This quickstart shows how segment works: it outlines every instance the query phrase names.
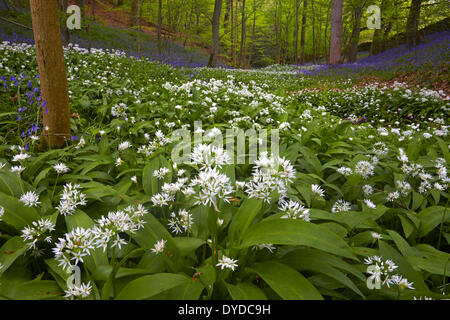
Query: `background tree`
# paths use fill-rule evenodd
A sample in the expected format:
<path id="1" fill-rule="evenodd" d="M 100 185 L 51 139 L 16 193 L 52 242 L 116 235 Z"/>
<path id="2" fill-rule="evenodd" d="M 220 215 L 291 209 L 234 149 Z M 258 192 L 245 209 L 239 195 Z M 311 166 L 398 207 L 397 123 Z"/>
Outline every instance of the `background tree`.
<path id="1" fill-rule="evenodd" d="M 343 28 L 342 27 L 343 0 L 332 0 L 331 26 L 330 43 L 330 64 L 334 65 L 340 62 L 341 60 L 342 32 Z"/>
<path id="2" fill-rule="evenodd" d="M 66 68 L 64 59 L 61 34 L 59 21 L 58 6 L 57 0 L 30 0 L 30 4 L 37 60 L 39 69 L 40 83 L 43 100 L 45 101 L 43 116 L 43 122 L 44 128 L 41 140 L 41 147 L 48 146 L 53 147 L 62 147 L 71 138 L 70 129 L 70 114 Z"/>
<path id="3" fill-rule="evenodd" d="M 407 22 L 406 27 L 406 43 L 409 49 L 410 48 L 415 47 L 418 43 L 419 39 L 418 30 L 422 0 L 412 0 Z"/>
<path id="4" fill-rule="evenodd" d="M 219 52 L 219 37 L 220 21 L 222 5 L 223 0 L 216 0 L 215 5 L 212 23 L 212 47 L 210 59 L 208 63 L 208 67 L 215 67 L 217 63 L 217 60 Z"/>

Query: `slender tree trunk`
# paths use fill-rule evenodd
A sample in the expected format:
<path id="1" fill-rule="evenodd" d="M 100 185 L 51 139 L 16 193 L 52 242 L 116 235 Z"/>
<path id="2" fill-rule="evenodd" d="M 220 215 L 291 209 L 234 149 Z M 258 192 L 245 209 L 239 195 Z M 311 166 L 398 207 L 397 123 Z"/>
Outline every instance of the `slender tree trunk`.
<path id="1" fill-rule="evenodd" d="M 137 25 L 138 15 L 139 0 L 131 0 L 131 13 L 130 26 L 133 27 Z"/>
<path id="2" fill-rule="evenodd" d="M 276 55 L 276 63 L 279 64 L 281 63 L 281 49 L 282 43 L 281 45 L 282 39 L 281 40 L 282 32 L 281 28 L 282 16 L 282 2 L 277 0 L 276 3 L 276 10 L 275 23 L 276 29 L 276 44 L 277 48 Z M 279 10 L 280 12 L 277 11 Z"/>
<path id="3" fill-rule="evenodd" d="M 417 45 L 419 41 L 418 26 L 419 28 L 420 15 L 422 0 L 412 0 L 411 6 L 408 17 L 406 28 L 406 43 L 407 47 L 411 49 Z"/>
<path id="4" fill-rule="evenodd" d="M 62 147 L 71 138 L 70 125 L 70 112 L 66 69 L 63 52 L 62 41 L 59 20 L 57 0 L 30 0 L 30 4 L 36 50 L 36 54 L 39 71 L 41 91 L 44 103 L 43 121 L 44 127 L 41 140 L 41 147 L 49 146 L 53 148 Z"/>
<path id="5" fill-rule="evenodd" d="M 301 51 L 300 64 L 305 64 L 305 40 L 306 36 L 307 10 L 307 0 L 304 0 L 303 3 L 302 21 L 301 40 Z"/>
<path id="6" fill-rule="evenodd" d="M 354 8 L 353 17 L 353 28 L 348 49 L 347 48 L 348 60 L 350 62 L 355 62 L 357 59 L 359 39 L 360 35 L 361 27 L 361 21 L 366 0 L 359 7 L 358 5 Z"/>
<path id="7" fill-rule="evenodd" d="M 213 17 L 212 30 L 212 51 L 208 65 L 208 67 L 216 67 L 219 51 L 219 39 L 220 21 L 222 5 L 223 0 L 215 0 L 215 4 Z"/>
<path id="8" fill-rule="evenodd" d="M 319 63 L 320 63 L 321 55 L 321 43 L 322 25 L 322 7 L 319 1 L 319 13 L 318 17 L 319 21 L 318 38 L 317 50 L 317 54 Z"/>
<path id="9" fill-rule="evenodd" d="M 138 56 L 142 55 L 141 54 L 141 39 L 142 23 L 143 5 L 143 0 L 140 0 L 139 3 L 139 11 L 138 28 Z"/>
<path id="10" fill-rule="evenodd" d="M 239 59 L 240 61 L 240 65 L 242 68 L 245 64 L 245 50 L 246 30 L 246 20 L 245 11 L 246 1 L 244 0 L 242 0 L 242 7 L 241 26 L 241 36 L 240 51 L 240 55 Z"/>
<path id="11" fill-rule="evenodd" d="M 330 64 L 334 65 L 339 63 L 341 60 L 342 34 L 343 30 L 342 19 L 343 4 L 343 0 L 332 0 L 331 28 L 330 35 Z"/>
<path id="12" fill-rule="evenodd" d="M 313 26 L 313 39 L 312 43 L 313 51 L 313 63 L 316 64 L 316 45 L 315 28 L 315 13 L 314 0 L 311 0 L 311 5 L 313 21 L 312 28 Z"/>
<path id="13" fill-rule="evenodd" d="M 61 23 L 63 32 L 64 40 L 64 45 L 67 46 L 70 42 L 71 38 L 70 37 L 70 31 L 65 22 L 66 21 L 63 17 L 63 19 L 60 23 Z M 67 0 L 60 0 L 60 8 L 64 18 L 67 14 L 68 2 Z"/>
<path id="14" fill-rule="evenodd" d="M 159 0 L 158 3 L 158 25 L 157 29 L 158 53 L 158 57 L 161 61 L 162 59 L 162 41 L 161 37 L 162 21 L 162 0 Z"/>
<path id="15" fill-rule="evenodd" d="M 296 18 L 295 22 L 294 41 L 294 63 L 297 64 L 298 64 L 299 60 L 298 53 L 298 49 L 299 31 L 299 16 L 300 0 L 296 0 Z"/>
<path id="16" fill-rule="evenodd" d="M 249 52 L 248 65 L 249 69 L 251 67 L 252 59 L 254 48 L 256 33 L 256 0 L 253 0 L 253 19 L 252 36 L 251 47 Z"/>
<path id="17" fill-rule="evenodd" d="M 326 20 L 325 22 L 325 26 L 324 43 L 324 56 L 327 57 L 328 55 L 328 46 L 327 42 L 328 36 L 328 28 L 329 24 L 330 16 L 331 7 L 328 7 Z"/>
<path id="18" fill-rule="evenodd" d="M 231 44 L 231 61 L 233 65 L 233 67 L 236 67 L 235 53 L 234 38 L 235 25 L 236 23 L 234 20 L 234 0 L 231 0 L 230 6 L 231 14 L 231 32 L 230 36 Z"/>
<path id="19" fill-rule="evenodd" d="M 235 10 L 234 15 L 235 15 L 234 19 L 235 23 L 234 44 L 235 51 L 234 56 L 234 61 L 233 65 L 236 66 L 238 65 L 238 52 L 237 54 L 238 47 L 239 29 L 238 31 L 239 19 L 239 0 L 236 0 L 235 6 Z"/>
<path id="20" fill-rule="evenodd" d="M 230 17 L 230 13 L 232 5 L 232 1 L 234 0 L 227 0 L 226 5 L 226 11 L 224 17 L 224 28 L 225 32 L 227 32 L 229 24 Z"/>

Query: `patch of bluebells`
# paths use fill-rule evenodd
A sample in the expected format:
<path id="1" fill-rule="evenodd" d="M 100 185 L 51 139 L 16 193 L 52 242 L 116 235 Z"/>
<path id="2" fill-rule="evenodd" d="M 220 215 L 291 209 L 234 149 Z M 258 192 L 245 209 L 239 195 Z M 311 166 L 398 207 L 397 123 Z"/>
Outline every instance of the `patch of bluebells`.
<path id="1" fill-rule="evenodd" d="M 450 30 L 438 33 L 432 34 L 424 38 L 421 44 L 410 50 L 404 45 L 391 49 L 376 55 L 371 55 L 354 63 L 346 63 L 338 65 L 321 65 L 311 70 L 304 70 L 300 72 L 304 75 L 347 78 L 360 75 L 377 74 L 395 74 L 397 75 L 405 73 L 438 70 L 450 60 Z"/>
<path id="2" fill-rule="evenodd" d="M 0 76 L 0 83 L 3 88 L 3 92 L 12 97 L 16 94 L 21 94 L 21 99 L 14 100 L 21 102 L 17 109 L 18 115 L 15 121 L 26 121 L 28 126 L 21 133 L 21 138 L 25 140 L 27 138 L 33 136 L 37 136 L 40 129 L 39 124 L 34 122 L 28 123 L 27 115 L 34 115 L 35 113 L 32 109 L 42 108 L 44 112 L 48 113 L 45 101 L 42 100 L 41 91 L 39 87 L 39 76 L 37 75 L 33 77 L 27 76 L 26 74 L 22 73 L 19 77 L 13 76 L 7 78 L 6 76 Z M 25 92 L 24 97 L 25 95 L 25 100 L 22 93 Z"/>

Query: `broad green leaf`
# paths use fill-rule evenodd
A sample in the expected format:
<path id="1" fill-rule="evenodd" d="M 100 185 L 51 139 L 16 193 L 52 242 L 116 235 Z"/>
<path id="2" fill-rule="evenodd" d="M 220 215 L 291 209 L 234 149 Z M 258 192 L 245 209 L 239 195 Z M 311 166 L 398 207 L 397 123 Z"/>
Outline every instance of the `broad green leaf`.
<path id="1" fill-rule="evenodd" d="M 37 210 L 33 207 L 27 207 L 21 202 L 17 199 L 0 192 L 0 204 L 5 210 L 2 220 L 6 223 L 14 227 L 18 231 L 29 225 L 34 221 L 39 220 L 41 217 Z"/>
<path id="2" fill-rule="evenodd" d="M 433 206 L 435 207 L 430 207 L 423 210 L 417 215 L 421 222 L 418 231 L 418 237 L 422 237 L 426 235 L 439 225 L 442 221 L 446 222 L 450 221 L 450 213 L 445 207 L 439 206 Z"/>
<path id="3" fill-rule="evenodd" d="M 351 289 L 363 298 L 365 297 L 355 284 L 351 281 L 349 277 L 338 269 L 341 269 L 359 278 L 360 280 L 365 281 L 365 277 L 360 271 L 344 261 L 336 257 L 321 251 L 313 249 L 299 249 L 288 253 L 288 254 L 279 261 L 290 266 L 300 271 L 306 271 L 322 273 L 330 277 L 343 284 L 347 287 Z"/>
<path id="4" fill-rule="evenodd" d="M 4 266 L 0 270 L 0 276 L 12 265 L 14 261 L 24 253 L 28 248 L 20 236 L 15 236 L 7 241 L 0 249 L 0 265 Z"/>
<path id="5" fill-rule="evenodd" d="M 282 245 L 299 245 L 308 246 L 341 256 L 357 260 L 347 243 L 335 233 L 322 226 L 299 220 L 282 219 L 278 220 L 265 220 L 251 227 L 243 237 L 243 241 L 239 248 L 244 248 L 256 245 L 267 243 Z"/>
<path id="6" fill-rule="evenodd" d="M 179 250 L 179 255 L 180 257 L 184 257 L 190 254 L 196 250 L 199 247 L 205 243 L 205 241 L 201 239 L 194 238 L 188 237 L 176 237 L 174 238 L 173 239 L 175 244 Z"/>
<path id="7" fill-rule="evenodd" d="M 159 273 L 161 274 L 150 275 L 141 277 L 128 283 L 117 296 L 115 299 L 118 300 L 141 300 L 148 299 L 160 293 L 173 288 L 183 285 L 187 285 L 192 279 L 184 275 L 175 274 L 167 273 Z"/>
<path id="8" fill-rule="evenodd" d="M 243 202 L 241 206 L 234 216 L 229 228 L 229 235 L 233 242 L 233 239 L 239 242 L 242 238 L 242 236 L 249 227 L 257 215 L 261 212 L 263 201 L 258 199 L 248 199 Z"/>
<path id="9" fill-rule="evenodd" d="M 253 271 L 259 275 L 279 296 L 285 300 L 323 300 L 323 298 L 317 289 L 301 274 L 292 268 L 278 262 L 272 261 L 265 261 L 267 262 L 254 264 L 249 270 Z"/>
<path id="10" fill-rule="evenodd" d="M 227 283 L 226 284 L 227 289 L 231 297 L 235 300 L 267 300 L 267 297 L 263 291 L 259 288 L 252 284 L 248 282 L 241 282 L 236 285 L 234 285 Z"/>

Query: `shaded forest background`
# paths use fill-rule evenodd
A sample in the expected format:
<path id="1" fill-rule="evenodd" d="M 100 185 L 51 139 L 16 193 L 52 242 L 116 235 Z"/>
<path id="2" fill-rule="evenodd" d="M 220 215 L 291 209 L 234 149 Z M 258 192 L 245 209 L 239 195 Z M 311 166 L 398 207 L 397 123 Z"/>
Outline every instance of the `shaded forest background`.
<path id="1" fill-rule="evenodd" d="M 218 1 L 221 7 L 219 30 L 219 60 L 233 67 L 240 68 L 261 67 L 273 64 L 316 64 L 329 62 L 332 7 L 332 0 L 141 0 L 59 0 L 63 20 L 65 8 L 71 4 L 76 4 L 83 8 L 84 22 L 82 31 L 70 31 L 63 27 L 63 34 L 67 43 L 80 32 L 90 33 L 89 25 L 100 23 L 109 26 L 138 31 L 142 36 L 132 36 L 137 45 L 136 51 L 140 52 L 142 44 L 148 41 L 154 42 L 155 55 L 162 60 L 176 53 L 176 47 L 181 45 L 210 55 L 213 49 L 211 28 L 214 18 L 214 7 Z M 449 2 L 445 0 L 422 1 L 417 0 L 343 0 L 342 16 L 341 62 L 352 62 L 367 55 L 379 53 L 408 41 L 408 29 L 417 28 L 418 32 L 414 37 L 413 45 L 418 44 L 425 35 L 440 31 L 449 30 L 450 22 Z M 17 21 L 14 17 L 28 25 L 25 18 L 29 9 L 29 1 L 25 0 L 14 1 L 8 0 L 1 0 L 5 9 L 13 15 L 7 18 Z M 370 16 L 366 9 L 371 5 L 380 6 L 382 15 L 381 30 L 368 29 L 366 23 Z M 94 33 L 89 36 L 97 40 L 102 37 L 102 33 Z M 420 3 L 419 11 L 414 14 L 414 6 Z"/>

